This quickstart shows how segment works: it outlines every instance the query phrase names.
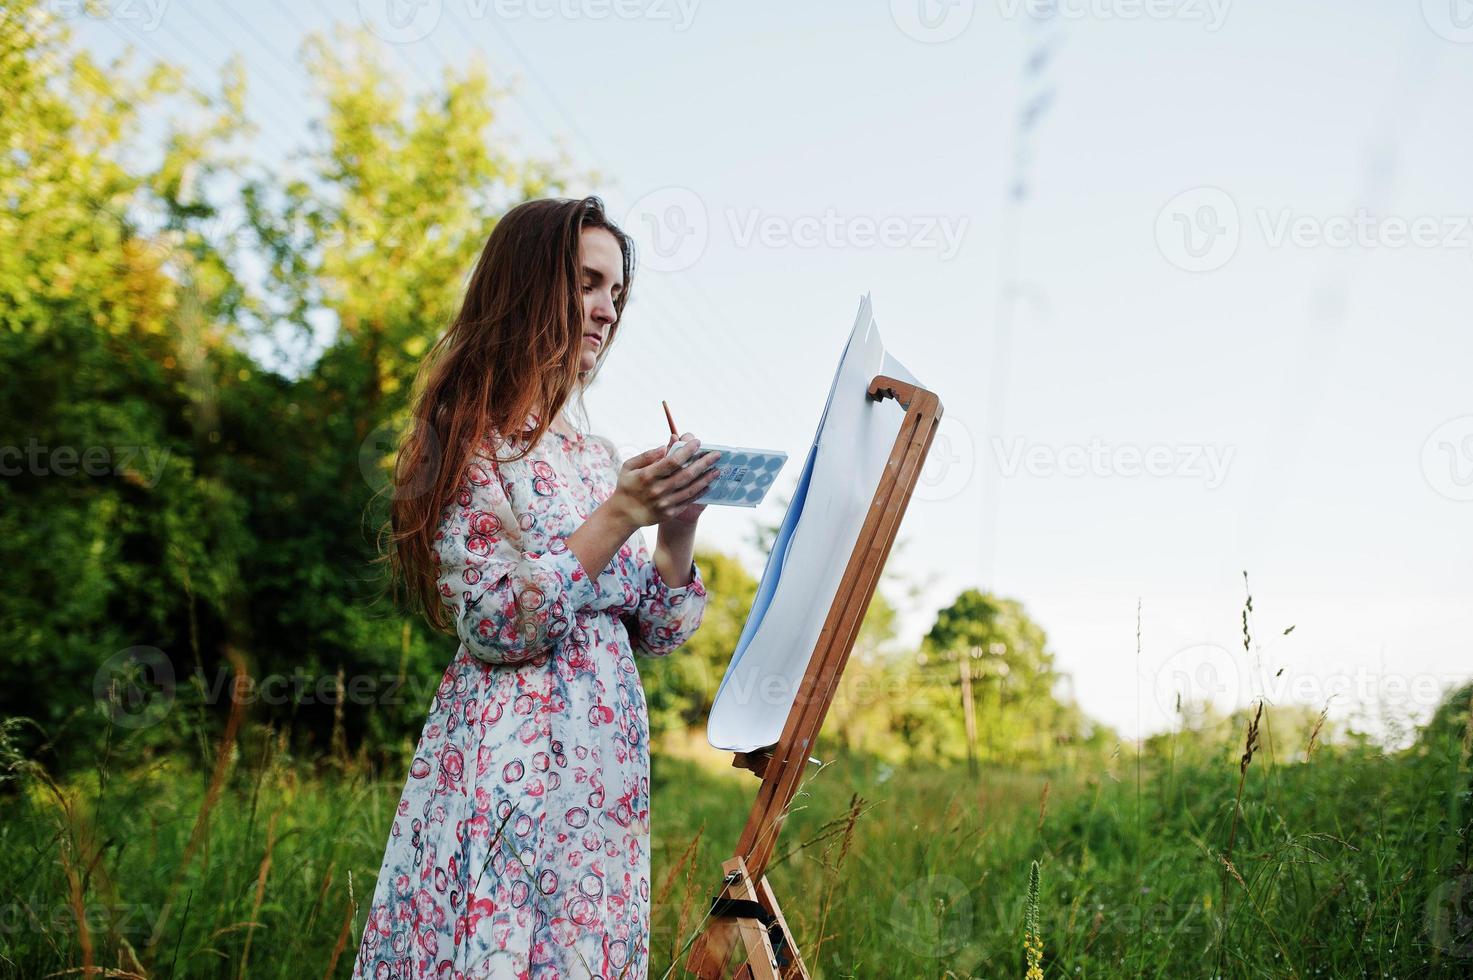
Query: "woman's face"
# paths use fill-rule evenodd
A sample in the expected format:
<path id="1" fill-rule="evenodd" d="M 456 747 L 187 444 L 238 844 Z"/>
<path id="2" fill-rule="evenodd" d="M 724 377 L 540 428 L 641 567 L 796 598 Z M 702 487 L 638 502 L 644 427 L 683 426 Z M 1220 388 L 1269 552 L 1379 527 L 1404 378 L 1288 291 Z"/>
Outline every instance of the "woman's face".
<path id="1" fill-rule="evenodd" d="M 604 228 L 586 228 L 581 232 L 580 257 L 583 309 L 582 342 L 579 371 L 585 373 L 593 369 L 602 348 L 611 338 L 612 329 L 617 319 L 615 301 L 623 291 L 623 255 L 617 240 Z"/>

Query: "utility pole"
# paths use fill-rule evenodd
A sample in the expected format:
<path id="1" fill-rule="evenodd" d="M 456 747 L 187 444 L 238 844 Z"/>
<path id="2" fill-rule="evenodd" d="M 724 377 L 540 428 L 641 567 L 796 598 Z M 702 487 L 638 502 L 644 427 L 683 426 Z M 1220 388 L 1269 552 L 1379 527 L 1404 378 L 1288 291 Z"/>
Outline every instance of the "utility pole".
<path id="1" fill-rule="evenodd" d="M 972 660 L 980 657 L 980 648 L 973 647 L 970 656 L 958 655 L 958 662 L 965 730 L 967 741 L 967 757 L 970 776 L 974 782 L 979 776 L 976 748 L 976 725 L 971 683 L 972 677 Z"/>

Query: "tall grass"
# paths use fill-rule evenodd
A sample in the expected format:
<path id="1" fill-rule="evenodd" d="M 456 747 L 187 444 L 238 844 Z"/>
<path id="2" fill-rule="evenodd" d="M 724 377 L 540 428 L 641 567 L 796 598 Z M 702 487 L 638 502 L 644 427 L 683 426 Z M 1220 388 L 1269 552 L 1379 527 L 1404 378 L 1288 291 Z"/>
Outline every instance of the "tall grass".
<path id="1" fill-rule="evenodd" d="M 965 769 L 897 768 L 866 758 L 841 758 L 811 775 L 796 800 L 768 875 L 810 968 L 819 977 L 1022 977 L 1032 969 L 1048 977 L 1464 977 L 1473 965 L 1473 882 L 1469 866 L 1472 731 L 1465 726 L 1396 754 L 1320 744 L 1306 762 L 1278 763 L 1270 780 L 1256 763 L 1142 759 L 1142 785 L 1098 772 L 986 773 L 974 781 Z M 280 977 L 347 976 L 402 777 L 342 759 L 315 768 L 289 756 L 284 739 L 269 731 L 245 728 L 213 745 L 217 759 L 158 758 L 57 779 L 13 757 L 0 841 L 0 977 L 54 975 Z M 680 952 L 703 919 L 758 785 L 750 774 L 657 754 L 653 768 L 652 976 L 682 976 Z"/>

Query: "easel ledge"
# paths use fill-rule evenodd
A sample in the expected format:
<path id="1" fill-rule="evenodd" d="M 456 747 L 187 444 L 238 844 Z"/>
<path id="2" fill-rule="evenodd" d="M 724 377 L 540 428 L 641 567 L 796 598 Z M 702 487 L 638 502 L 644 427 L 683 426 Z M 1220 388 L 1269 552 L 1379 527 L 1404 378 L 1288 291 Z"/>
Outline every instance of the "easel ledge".
<path id="1" fill-rule="evenodd" d="M 693 944 L 685 967 L 703 980 L 721 979 L 739 939 L 747 957 L 734 975 L 739 980 L 806 980 L 809 976 L 765 873 L 786 815 L 799 787 L 813 745 L 829 708 L 941 418 L 942 406 L 934 392 L 888 376 L 876 375 L 866 389 L 871 400 L 896 399 L 905 410 L 900 429 L 783 730 L 776 745 L 734 754 L 733 767 L 749 769 L 763 780 L 734 856 L 723 864 L 724 876 L 706 927 Z"/>

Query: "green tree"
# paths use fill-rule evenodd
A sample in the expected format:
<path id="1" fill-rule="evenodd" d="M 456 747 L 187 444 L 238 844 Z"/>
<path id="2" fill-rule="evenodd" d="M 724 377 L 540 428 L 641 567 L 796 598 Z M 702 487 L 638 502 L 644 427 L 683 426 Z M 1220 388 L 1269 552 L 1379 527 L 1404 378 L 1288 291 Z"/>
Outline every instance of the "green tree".
<path id="1" fill-rule="evenodd" d="M 160 64 L 136 70 L 131 55 L 101 66 L 82 53 L 43 3 L 11 3 L 0 23 L 0 70 L 8 100 L 0 122 L 3 249 L 0 253 L 0 405 L 7 423 L 0 495 L 0 587 L 7 593 L 0 712 L 29 715 L 87 737 L 94 687 L 141 646 L 162 650 L 180 684 L 179 699 L 222 707 L 223 650 L 242 654 L 253 674 L 304 679 L 306 693 L 252 706 L 257 718 L 290 722 L 298 734 L 321 737 L 340 728 L 396 752 L 411 740 L 454 643 L 407 620 L 384 600 L 376 531 L 387 508 L 382 489 L 419 358 L 450 319 L 464 277 L 499 214 L 517 202 L 562 190 L 563 162 L 512 159 L 494 128 L 501 98 L 480 64 L 445 73 L 439 89 L 411 99 L 390 85 L 366 34 L 310 41 L 305 56 L 324 108 L 315 144 L 289 164 L 266 169 L 234 157 L 235 137 L 250 131 L 242 112 L 245 80 L 232 64 L 215 94 L 192 91 L 177 70 Z M 272 345 L 309 353 L 264 365 L 245 352 Z M 166 738 L 195 713 L 176 707 L 148 736 Z M 358 686 L 340 708 L 331 682 L 339 672 Z M 320 329 L 327 339 L 319 355 L 307 341 Z M 246 213 L 246 227 L 231 227 L 227 214 Z M 144 120 L 166 133 L 143 139 Z"/>
<path id="2" fill-rule="evenodd" d="M 911 750 L 931 758 L 954 760 L 967 757 L 961 673 L 968 673 L 976 722 L 977 757 L 985 762 L 1013 765 L 1041 765 L 1054 763 L 1079 750 L 1097 750 L 1110 740 L 1110 732 L 1093 724 L 1075 704 L 1059 696 L 1060 680 L 1044 629 L 1032 620 L 1020 602 L 969 588 L 939 612 L 916 655 L 914 668 L 900 672 L 897 681 L 905 690 L 895 709 L 895 732 Z"/>
<path id="3" fill-rule="evenodd" d="M 645 691 L 653 737 L 705 725 L 718 688 L 737 645 L 756 594 L 757 582 L 734 557 L 718 552 L 703 550 L 696 557 L 709 596 L 701 627 L 688 643 L 664 658 L 639 657 L 638 662 Z"/>
<path id="4" fill-rule="evenodd" d="M 226 258 L 201 231 L 216 213 L 205 194 L 223 162 L 223 146 L 241 124 L 242 79 L 231 67 L 218 95 L 187 91 L 178 72 L 158 65 L 135 77 L 127 56 L 104 65 L 71 50 L 68 35 L 38 3 L 19 3 L 0 19 L 0 72 L 8 106 L 0 118 L 0 237 L 0 412 L 6 421 L 0 490 L 0 584 L 8 607 L 0 632 L 7 654 L 0 669 L 0 712 L 24 713 L 64 729 L 66 720 L 97 723 L 91 700 L 95 678 L 122 651 L 142 645 L 184 651 L 193 623 L 231 623 L 246 535 L 242 504 L 214 466 L 231 447 L 216 423 L 238 407 L 251 366 L 232 343 L 243 294 Z M 143 119 L 164 122 L 163 152 L 145 166 L 136 166 Z M 197 120 L 188 126 L 174 121 L 186 109 Z"/>

